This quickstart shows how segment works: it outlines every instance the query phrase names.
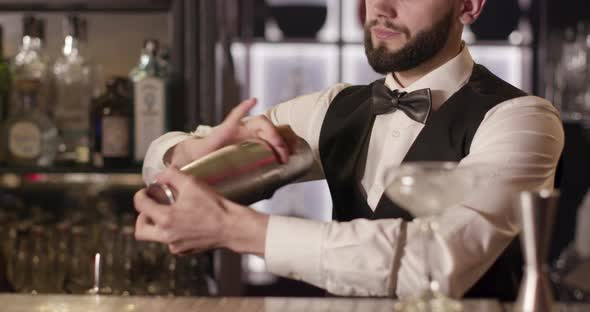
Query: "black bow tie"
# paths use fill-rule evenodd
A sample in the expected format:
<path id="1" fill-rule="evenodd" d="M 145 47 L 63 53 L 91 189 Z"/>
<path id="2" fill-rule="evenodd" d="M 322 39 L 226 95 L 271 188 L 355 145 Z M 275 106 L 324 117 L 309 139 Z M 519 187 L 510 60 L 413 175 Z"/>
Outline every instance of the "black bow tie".
<path id="1" fill-rule="evenodd" d="M 430 89 L 422 89 L 410 92 L 400 92 L 396 90 L 390 90 L 382 81 L 378 81 L 373 84 L 372 91 L 373 98 L 371 107 L 373 114 L 377 115 L 389 113 L 393 112 L 399 109 L 412 119 L 423 124 L 425 123 L 429 115 L 431 108 L 431 94 Z"/>

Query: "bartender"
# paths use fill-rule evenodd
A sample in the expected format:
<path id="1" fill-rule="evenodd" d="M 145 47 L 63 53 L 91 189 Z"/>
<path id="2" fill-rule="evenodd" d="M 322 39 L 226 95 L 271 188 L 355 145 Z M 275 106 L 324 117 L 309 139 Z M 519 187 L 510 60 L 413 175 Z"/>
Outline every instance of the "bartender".
<path id="1" fill-rule="evenodd" d="M 145 159 L 143 172 L 146 183 L 155 180 L 172 186 L 178 193 L 176 202 L 169 207 L 157 204 L 142 190 L 135 195 L 135 207 L 139 213 L 136 229 L 136 238 L 168 244 L 172 253 L 198 252 L 215 248 L 227 248 L 236 252 L 254 254 L 265 258 L 268 270 L 274 274 L 310 283 L 337 295 L 354 296 L 411 296 L 423 289 L 427 279 L 422 262 L 424 254 L 418 222 L 383 195 L 395 169 L 404 161 L 458 161 L 460 166 L 483 165 L 492 170 L 485 180 L 485 189 L 474 190 L 470 201 L 450 208 L 437 218 L 436 241 L 436 263 L 432 263 L 433 278 L 439 282 L 442 292 L 453 297 L 492 297 L 504 300 L 515 300 L 523 265 L 517 237 L 520 229 L 511 200 L 517 191 L 553 188 L 556 166 L 565 140 L 558 111 L 547 100 L 529 95 L 504 81 L 473 60 L 461 37 L 464 27 L 474 22 L 484 8 L 485 0 L 366 0 L 365 47 L 368 60 L 375 71 L 384 74 L 386 78 L 363 86 L 341 84 L 276 105 L 261 116 L 244 118 L 257 101 L 253 98 L 240 104 L 216 127 L 199 126 L 193 133 L 168 133 L 153 142 Z M 270 216 L 227 200 L 202 183 L 179 172 L 176 168 L 222 147 L 250 138 L 262 138 L 271 145 L 285 163 L 289 156 L 288 140 L 280 136 L 275 126 L 288 125 L 312 147 L 317 165 L 308 179 L 326 179 L 331 190 L 334 221 L 328 223 L 281 216 Z"/>

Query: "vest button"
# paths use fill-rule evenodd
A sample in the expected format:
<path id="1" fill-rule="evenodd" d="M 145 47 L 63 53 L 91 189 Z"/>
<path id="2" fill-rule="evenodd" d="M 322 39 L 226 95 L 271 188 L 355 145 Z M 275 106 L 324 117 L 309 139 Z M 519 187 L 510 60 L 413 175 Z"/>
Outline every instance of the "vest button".
<path id="1" fill-rule="evenodd" d="M 392 136 L 396 138 L 400 137 L 400 131 L 396 130 L 395 129 L 392 133 Z"/>

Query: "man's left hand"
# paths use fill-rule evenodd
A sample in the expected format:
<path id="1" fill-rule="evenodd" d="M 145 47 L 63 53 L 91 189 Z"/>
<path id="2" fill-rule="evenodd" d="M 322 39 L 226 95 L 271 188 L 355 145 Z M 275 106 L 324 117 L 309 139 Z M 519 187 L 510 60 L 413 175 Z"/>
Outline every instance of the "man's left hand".
<path id="1" fill-rule="evenodd" d="M 134 201 L 135 207 L 139 214 L 137 219 L 135 233 L 136 239 L 160 242 L 168 245 L 171 252 L 177 254 L 182 254 L 202 251 L 215 248 L 227 248 L 237 252 L 258 254 L 263 257 L 268 216 L 258 213 L 247 207 L 239 205 L 224 198 L 213 190 L 207 185 L 181 172 L 175 168 L 169 168 L 156 177 L 158 183 L 169 185 L 176 190 L 176 201 L 171 205 L 162 205 L 149 198 L 144 188 L 135 194 Z"/>

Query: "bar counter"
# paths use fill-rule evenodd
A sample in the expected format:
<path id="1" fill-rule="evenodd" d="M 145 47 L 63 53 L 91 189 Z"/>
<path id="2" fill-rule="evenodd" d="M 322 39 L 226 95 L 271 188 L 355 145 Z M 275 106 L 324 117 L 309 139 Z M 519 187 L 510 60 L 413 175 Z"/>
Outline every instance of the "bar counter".
<path id="1" fill-rule="evenodd" d="M 68 312 L 81 311 L 90 312 L 115 311 L 128 312 L 139 311 L 143 312 L 172 311 L 178 312 L 189 311 L 228 312 L 295 312 L 301 311 L 310 312 L 323 311 L 356 312 L 374 311 L 379 312 L 392 312 L 396 301 L 385 299 L 354 299 L 332 298 L 307 298 L 247 297 L 222 298 L 178 297 L 131 297 L 97 296 L 47 295 L 24 295 L 0 294 L 0 310 L 4 312 L 29 312 L 33 311 L 44 312 Z M 502 304 L 493 300 L 467 300 L 463 302 L 465 311 L 491 312 L 512 310 L 510 304 Z M 553 311 L 575 312 L 582 311 L 590 311 L 590 305 L 556 304 Z"/>

